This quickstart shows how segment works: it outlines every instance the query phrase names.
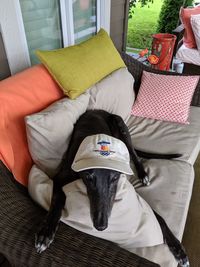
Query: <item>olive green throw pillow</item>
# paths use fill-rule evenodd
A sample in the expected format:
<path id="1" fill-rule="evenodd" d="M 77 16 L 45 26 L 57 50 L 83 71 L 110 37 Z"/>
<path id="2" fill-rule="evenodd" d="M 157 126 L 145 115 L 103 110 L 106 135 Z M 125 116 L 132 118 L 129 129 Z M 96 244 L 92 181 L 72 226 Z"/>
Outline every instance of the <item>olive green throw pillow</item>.
<path id="1" fill-rule="evenodd" d="M 49 51 L 45 51 L 37 50 L 36 53 L 40 60 L 45 66 L 54 78 L 59 85 L 63 90 L 66 95 L 73 99 L 77 97 L 87 89 L 93 85 L 112 72 L 120 68 L 125 67 L 125 65 L 119 54 L 107 33 L 102 28 L 98 33 L 98 34 L 86 41 L 80 44 L 60 49 Z"/>

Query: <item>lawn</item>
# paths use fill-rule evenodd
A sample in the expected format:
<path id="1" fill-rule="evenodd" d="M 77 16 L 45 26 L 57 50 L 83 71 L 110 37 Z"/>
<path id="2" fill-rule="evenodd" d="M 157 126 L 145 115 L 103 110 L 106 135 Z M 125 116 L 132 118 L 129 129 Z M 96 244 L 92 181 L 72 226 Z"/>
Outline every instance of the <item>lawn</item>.
<path id="1" fill-rule="evenodd" d="M 133 16 L 130 20 L 129 18 L 128 26 L 127 43 L 127 47 L 138 48 L 147 48 L 145 47 L 151 48 L 152 38 L 152 34 L 156 33 L 157 22 L 163 1 L 164 0 L 154 0 L 153 4 L 149 4 L 149 7 L 147 6 L 141 8 L 139 2 L 136 7 L 135 9 L 134 7 L 134 12 Z"/>

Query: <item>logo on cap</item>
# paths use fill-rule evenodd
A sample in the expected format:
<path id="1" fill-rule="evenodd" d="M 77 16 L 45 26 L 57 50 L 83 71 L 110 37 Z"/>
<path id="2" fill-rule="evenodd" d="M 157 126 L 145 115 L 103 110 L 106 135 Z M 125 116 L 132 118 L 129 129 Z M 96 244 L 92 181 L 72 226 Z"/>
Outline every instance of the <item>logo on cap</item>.
<path id="1" fill-rule="evenodd" d="M 93 151 L 98 152 L 101 154 L 99 155 L 105 156 L 109 156 L 111 154 L 115 153 L 115 151 L 111 151 L 110 149 L 110 145 L 111 143 L 107 141 L 100 141 L 96 144 L 100 145 L 100 149 L 96 150 Z"/>

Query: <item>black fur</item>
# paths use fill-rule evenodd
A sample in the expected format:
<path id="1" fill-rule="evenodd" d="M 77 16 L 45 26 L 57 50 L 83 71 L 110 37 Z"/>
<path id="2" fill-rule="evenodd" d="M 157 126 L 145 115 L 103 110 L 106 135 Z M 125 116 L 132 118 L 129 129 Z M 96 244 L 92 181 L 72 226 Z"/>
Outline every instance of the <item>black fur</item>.
<path id="1" fill-rule="evenodd" d="M 120 173 L 116 171 L 105 169 L 91 169 L 77 173 L 70 169 L 79 146 L 84 139 L 84 138 L 90 135 L 101 134 L 109 135 L 119 139 L 124 142 L 128 149 L 130 156 L 134 163 L 139 177 L 144 185 L 149 185 L 149 178 L 137 153 L 148 158 L 164 158 L 168 159 L 181 156 L 179 154 L 159 155 L 134 150 L 132 146 L 131 138 L 127 127 L 121 117 L 101 110 L 86 111 L 79 119 L 75 125 L 68 149 L 62 161 L 58 172 L 53 179 L 53 194 L 50 209 L 45 220 L 42 224 L 42 227 L 36 235 L 36 240 L 35 245 L 38 252 L 40 253 L 46 249 L 52 242 L 60 219 L 62 210 L 65 204 L 65 195 L 61 188 L 65 185 L 77 179 L 82 178 L 87 188 L 88 196 L 90 200 L 91 217 L 93 221 L 93 225 L 97 230 L 101 231 L 107 228 L 109 215 L 110 215 L 115 197 L 118 181 L 120 177 Z M 164 239 L 172 252 L 181 265 L 182 266 L 188 266 L 188 259 L 180 242 L 175 237 L 170 230 L 162 217 L 155 213 L 157 219 L 162 229 Z"/>

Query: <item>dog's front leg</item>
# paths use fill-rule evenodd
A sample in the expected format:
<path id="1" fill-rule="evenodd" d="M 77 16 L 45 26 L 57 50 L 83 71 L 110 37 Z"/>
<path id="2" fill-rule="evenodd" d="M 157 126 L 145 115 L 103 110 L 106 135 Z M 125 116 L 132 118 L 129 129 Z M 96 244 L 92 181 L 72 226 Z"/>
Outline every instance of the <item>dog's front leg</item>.
<path id="1" fill-rule="evenodd" d="M 42 223 L 40 230 L 38 232 L 35 237 L 35 246 L 37 250 L 38 253 L 41 253 L 48 248 L 53 241 L 61 217 L 62 211 L 63 207 L 64 208 L 66 197 L 60 186 L 56 185 L 54 181 L 53 187 L 53 191 L 50 208 L 47 215 L 45 219 Z"/>
<path id="2" fill-rule="evenodd" d="M 131 152 L 129 152 L 134 163 L 136 170 L 137 170 L 138 178 L 142 181 L 143 185 L 147 185 L 146 186 L 150 185 L 150 180 L 148 175 L 144 169 L 144 167 L 142 163 L 140 158 L 137 155 L 131 143 Z"/>
<path id="3" fill-rule="evenodd" d="M 178 262 L 181 267 L 188 267 L 190 266 L 188 257 L 187 256 L 184 248 L 180 242 L 174 235 L 169 228 L 167 224 L 163 218 L 158 214 L 154 211 L 154 213 L 159 223 L 163 234 L 163 238 L 165 242 L 168 246 L 170 250 Z"/>
<path id="4" fill-rule="evenodd" d="M 136 171 L 137 169 L 138 178 L 142 181 L 143 185 L 148 185 L 150 184 L 150 180 L 147 173 L 145 172 L 144 167 L 141 160 L 138 156 L 132 145 L 131 137 L 129 132 L 128 128 L 121 117 L 117 115 L 112 114 L 110 117 L 110 119 L 109 126 L 110 124 L 112 134 L 117 138 L 118 138 L 123 142 L 124 142 L 128 149 L 130 156 L 133 161 L 135 165 Z"/>

